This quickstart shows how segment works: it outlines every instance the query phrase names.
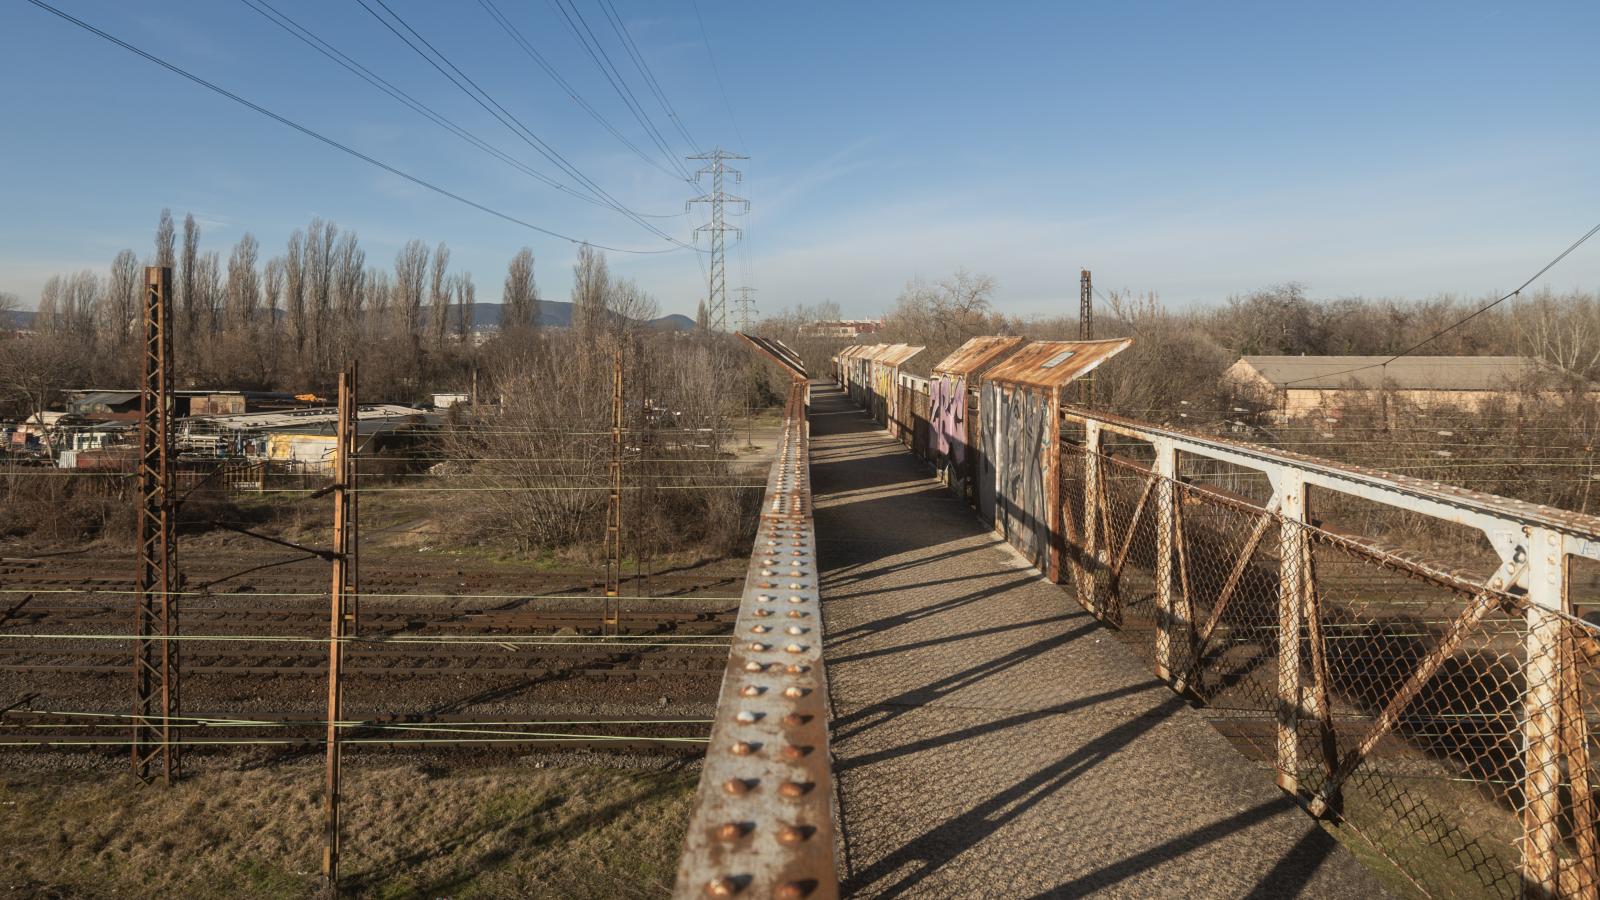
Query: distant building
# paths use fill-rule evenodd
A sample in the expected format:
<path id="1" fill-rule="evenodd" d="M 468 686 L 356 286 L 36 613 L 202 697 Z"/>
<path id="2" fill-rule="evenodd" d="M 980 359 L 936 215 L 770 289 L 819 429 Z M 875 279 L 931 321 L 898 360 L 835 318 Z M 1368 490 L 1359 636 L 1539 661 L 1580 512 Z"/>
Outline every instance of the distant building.
<path id="1" fill-rule="evenodd" d="M 1531 358 L 1503 356 L 1404 356 L 1391 362 L 1388 356 L 1244 356 L 1223 373 L 1223 380 L 1237 399 L 1270 407 L 1285 421 L 1335 409 L 1375 394 L 1416 407 L 1448 406 L 1471 411 L 1515 393 L 1517 387 L 1544 372 L 1544 366 Z"/>
<path id="2" fill-rule="evenodd" d="M 308 402 L 284 392 L 218 390 L 180 390 L 173 392 L 173 414 L 180 417 L 194 415 L 234 415 L 273 410 L 285 410 L 303 406 Z M 83 388 L 63 391 L 66 411 L 88 419 L 109 421 L 138 419 L 141 395 L 137 390 Z"/>
<path id="3" fill-rule="evenodd" d="M 806 324 L 802 329 L 803 334 L 814 337 L 830 337 L 853 338 L 860 335 L 876 333 L 882 329 L 882 319 L 861 319 L 857 320 L 822 321 Z"/>

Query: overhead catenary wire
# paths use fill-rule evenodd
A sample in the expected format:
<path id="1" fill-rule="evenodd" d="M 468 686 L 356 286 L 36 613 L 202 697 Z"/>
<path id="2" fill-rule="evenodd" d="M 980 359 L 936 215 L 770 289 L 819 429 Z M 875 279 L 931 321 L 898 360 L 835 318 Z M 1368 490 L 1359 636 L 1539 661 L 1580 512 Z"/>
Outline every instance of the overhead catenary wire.
<path id="1" fill-rule="evenodd" d="M 689 132 L 645 58 L 622 17 L 610 0 L 600 0 L 600 5 L 612 23 L 613 28 L 663 110 L 690 148 L 696 151 L 700 149 L 697 142 Z"/>
<path id="2" fill-rule="evenodd" d="M 621 213 L 620 209 L 588 193 L 581 192 L 527 165 L 445 116 L 343 52 L 264 0 L 239 0 L 292 36 L 409 108 L 475 147 L 544 184 L 584 202 L 594 204 Z M 639 216 L 646 218 L 675 218 L 685 213 L 653 214 L 637 212 Z"/>
<path id="3" fill-rule="evenodd" d="M 684 177 L 682 166 L 677 166 L 675 171 L 662 166 L 660 162 L 650 157 L 631 140 L 624 135 L 587 100 L 576 89 L 527 39 L 509 18 L 490 0 L 478 0 L 479 4 L 505 33 L 553 80 L 565 91 L 567 95 L 607 131 L 645 162 L 673 178 L 681 181 Z M 679 216 L 688 214 L 684 213 L 673 214 Z"/>
<path id="4" fill-rule="evenodd" d="M 690 0 L 697 20 L 713 73 L 716 82 L 731 124 L 740 143 L 739 151 L 744 152 L 747 148 L 747 144 L 741 132 L 724 84 L 701 12 L 697 0 Z"/>
<path id="5" fill-rule="evenodd" d="M 1589 230 L 1512 291 L 1478 309 L 1382 362 L 1360 366 L 1337 372 L 1307 377 L 1284 382 L 1285 385 L 1340 376 L 1384 366 L 1410 354 L 1436 339 L 1516 296 L 1595 235 L 1600 232 L 1600 223 Z"/>
<path id="6" fill-rule="evenodd" d="M 30 4 L 198 85 L 328 146 L 425 189 L 521 227 L 573 244 L 586 244 L 611 252 L 644 255 L 670 253 L 685 249 L 698 250 L 680 242 L 675 247 L 658 249 L 626 248 L 589 241 L 547 228 L 473 200 L 382 161 L 258 104 L 119 38 L 42 0 L 27 0 Z"/>
<path id="7" fill-rule="evenodd" d="M 663 136 L 638 101 L 631 88 L 623 77 L 575 4 L 570 4 L 563 0 L 549 0 L 550 4 L 559 12 L 571 32 L 602 73 L 625 106 L 639 123 L 649 137 L 682 175 L 685 181 L 692 180 L 681 160 L 674 153 Z"/>
<path id="8" fill-rule="evenodd" d="M 646 220 L 602 188 L 507 109 L 382 0 L 373 0 L 389 18 L 381 14 L 366 0 L 356 0 L 365 10 L 442 75 L 514 134 L 581 185 L 609 203 L 642 227 L 681 248 L 693 248 Z M 389 19 L 405 30 L 403 35 Z"/>

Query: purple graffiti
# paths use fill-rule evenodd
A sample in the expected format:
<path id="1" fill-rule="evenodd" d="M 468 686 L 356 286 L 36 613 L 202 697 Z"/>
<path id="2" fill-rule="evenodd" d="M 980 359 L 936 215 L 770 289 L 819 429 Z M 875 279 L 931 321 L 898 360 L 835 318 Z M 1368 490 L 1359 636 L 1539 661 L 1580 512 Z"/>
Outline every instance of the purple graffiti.
<path id="1" fill-rule="evenodd" d="M 932 448 L 935 454 L 948 458 L 952 466 L 959 468 L 966 460 L 966 382 L 964 377 L 947 375 L 934 378 L 929 383 L 929 416 L 931 424 Z"/>

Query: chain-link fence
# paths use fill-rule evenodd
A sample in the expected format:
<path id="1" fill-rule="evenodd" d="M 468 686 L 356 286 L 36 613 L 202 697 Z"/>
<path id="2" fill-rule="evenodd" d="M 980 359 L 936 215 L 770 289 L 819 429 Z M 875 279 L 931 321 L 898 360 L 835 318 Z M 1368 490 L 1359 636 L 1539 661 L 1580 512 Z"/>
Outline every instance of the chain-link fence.
<path id="1" fill-rule="evenodd" d="M 1597 880 L 1595 721 L 1600 629 L 1571 613 L 1534 605 L 1518 587 L 1516 566 L 1483 580 L 1417 554 L 1291 517 L 1268 506 L 1262 475 L 1205 462 L 1190 477 L 1164 477 L 1136 452 L 1090 453 L 1079 443 L 1063 445 L 1062 484 L 1070 581 L 1083 606 L 1116 628 L 1173 686 L 1199 703 L 1236 747 L 1275 768 L 1279 782 L 1317 812 L 1340 822 L 1425 893 L 1436 895 L 1596 896 Z"/>
<path id="2" fill-rule="evenodd" d="M 1315 493 L 1293 478 L 1212 455 L 1158 449 L 1159 438 L 1123 424 L 1088 438 L 1094 419 L 1077 413 L 1063 422 L 1059 476 L 1060 520 L 1049 524 L 1065 564 L 1060 574 L 1081 605 L 1117 631 L 1175 689 L 1192 699 L 1240 751 L 1260 761 L 1314 813 L 1336 822 L 1369 861 L 1390 866 L 1424 895 L 1600 897 L 1600 751 L 1600 562 L 1569 554 L 1572 535 L 1506 519 L 1506 544 L 1496 549 L 1480 530 L 1426 511 L 1375 504 L 1335 490 Z M 903 383 L 890 432 L 936 466 L 927 441 L 928 394 Z M 1535 601 L 1534 580 L 1556 582 Z M 1472 495 L 1490 507 L 1498 498 Z"/>

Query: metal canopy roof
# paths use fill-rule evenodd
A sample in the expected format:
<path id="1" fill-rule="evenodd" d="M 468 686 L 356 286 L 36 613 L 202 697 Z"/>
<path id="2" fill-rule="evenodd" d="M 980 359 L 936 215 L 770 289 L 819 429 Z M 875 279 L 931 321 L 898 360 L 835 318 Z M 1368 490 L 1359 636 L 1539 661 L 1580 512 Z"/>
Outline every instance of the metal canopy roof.
<path id="1" fill-rule="evenodd" d="M 898 367 L 924 350 L 925 346 L 912 346 L 904 344 L 890 345 L 877 356 L 874 360 L 889 366 Z"/>
<path id="2" fill-rule="evenodd" d="M 804 381 L 808 378 L 803 362 L 796 352 L 777 339 L 767 338 L 737 332 L 735 333 L 773 361 L 786 369 L 793 379 Z"/>
<path id="3" fill-rule="evenodd" d="M 875 344 L 871 345 L 853 345 L 846 348 L 837 355 L 842 359 L 851 358 L 865 358 L 871 353 L 881 349 L 888 345 L 880 344 Z"/>
<path id="4" fill-rule="evenodd" d="M 1132 339 L 1089 341 L 1050 341 L 1028 344 L 1004 361 L 988 371 L 985 380 L 1021 386 L 1051 389 L 1060 387 L 1091 371 L 1132 344 Z"/>
<path id="5" fill-rule="evenodd" d="M 975 374 L 998 362 L 1006 355 L 1027 342 L 1026 338 L 1019 336 L 981 336 L 971 338 L 933 367 L 933 375 L 950 375 L 965 376 Z"/>

